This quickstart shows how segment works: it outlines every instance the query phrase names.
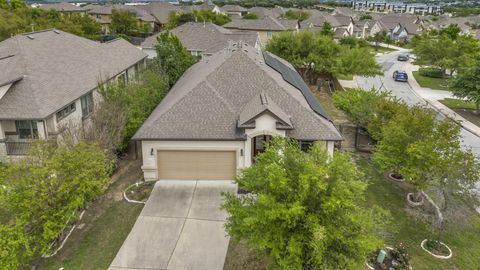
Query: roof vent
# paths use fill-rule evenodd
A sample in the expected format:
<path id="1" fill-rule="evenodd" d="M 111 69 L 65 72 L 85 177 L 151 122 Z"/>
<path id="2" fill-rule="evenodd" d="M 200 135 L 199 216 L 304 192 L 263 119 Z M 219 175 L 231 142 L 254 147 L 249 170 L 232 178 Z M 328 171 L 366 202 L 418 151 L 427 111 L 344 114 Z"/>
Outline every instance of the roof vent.
<path id="1" fill-rule="evenodd" d="M 59 34 L 61 33 L 57 30 L 53 30 L 54 33 Z"/>
<path id="2" fill-rule="evenodd" d="M 27 38 L 31 39 L 29 40 L 34 40 L 34 37 L 30 36 L 32 35 L 27 35 Z"/>
<path id="3" fill-rule="evenodd" d="M 264 105 L 268 105 L 268 103 L 267 96 L 265 94 L 261 94 L 260 96 L 261 100 L 261 104 Z"/>

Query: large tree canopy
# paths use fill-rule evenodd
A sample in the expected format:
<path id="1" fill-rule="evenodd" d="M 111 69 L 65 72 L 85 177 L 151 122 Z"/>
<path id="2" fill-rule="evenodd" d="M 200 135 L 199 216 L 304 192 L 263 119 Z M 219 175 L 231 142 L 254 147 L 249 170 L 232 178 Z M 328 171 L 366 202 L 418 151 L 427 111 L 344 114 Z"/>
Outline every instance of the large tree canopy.
<path id="1" fill-rule="evenodd" d="M 479 41 L 470 35 L 460 35 L 460 28 L 456 25 L 451 25 L 446 28 L 439 31 L 429 31 L 413 37 L 411 42 L 411 46 L 416 57 L 416 63 L 423 65 L 429 65 L 438 67 L 445 71 L 449 69 L 450 75 L 462 68 L 472 65 L 474 60 L 480 53 Z"/>
<path id="2" fill-rule="evenodd" d="M 298 142 L 276 138 L 260 156 L 253 166 L 244 170 L 237 179 L 239 186 L 252 194 L 246 195 L 226 194 L 226 201 L 224 207 L 230 215 L 226 227 L 229 234 L 236 240 L 244 240 L 251 248 L 265 252 L 271 258 L 272 268 L 279 269 L 359 269 L 363 267 L 367 254 L 382 244 L 375 232 L 385 219 L 384 212 L 377 209 L 366 210 L 359 206 L 363 198 L 363 193 L 366 186 L 361 174 L 347 154 L 337 152 L 330 158 L 320 144 L 315 145 L 307 154 L 299 150 Z"/>
<path id="3" fill-rule="evenodd" d="M 347 74 L 353 74 L 367 76 L 373 76 L 381 73 L 379 65 L 375 61 L 374 56 L 369 53 L 367 48 L 361 47 L 353 47 L 345 45 L 341 45 L 334 41 L 330 36 L 313 33 L 309 31 L 304 31 L 299 33 L 285 32 L 275 36 L 267 43 L 266 50 L 271 52 L 289 61 L 297 68 L 305 79 L 317 74 L 326 74 L 330 75 Z"/>

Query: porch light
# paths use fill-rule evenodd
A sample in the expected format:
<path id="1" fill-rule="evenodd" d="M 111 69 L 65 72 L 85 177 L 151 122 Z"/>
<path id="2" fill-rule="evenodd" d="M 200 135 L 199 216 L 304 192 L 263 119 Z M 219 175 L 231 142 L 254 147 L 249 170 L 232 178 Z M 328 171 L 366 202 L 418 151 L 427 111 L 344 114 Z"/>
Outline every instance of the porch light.
<path id="1" fill-rule="evenodd" d="M 154 154 L 154 150 L 155 149 L 151 148 L 150 155 L 153 156 Z"/>
<path id="2" fill-rule="evenodd" d="M 240 156 L 244 156 L 244 152 L 243 149 L 240 149 Z"/>

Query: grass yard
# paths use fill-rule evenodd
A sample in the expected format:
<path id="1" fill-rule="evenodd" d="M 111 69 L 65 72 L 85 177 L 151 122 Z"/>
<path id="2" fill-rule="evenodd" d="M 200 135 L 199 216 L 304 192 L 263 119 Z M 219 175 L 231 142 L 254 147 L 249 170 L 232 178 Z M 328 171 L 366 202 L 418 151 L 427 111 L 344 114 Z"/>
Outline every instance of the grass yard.
<path id="1" fill-rule="evenodd" d="M 390 211 L 392 218 L 392 222 L 387 232 L 385 232 L 385 241 L 387 245 L 395 245 L 401 242 L 406 243 L 411 259 L 411 263 L 414 270 L 446 269 L 461 270 L 466 269 L 478 270 L 480 265 L 480 216 L 472 209 L 466 206 L 464 210 L 466 213 L 461 222 L 455 222 L 447 223 L 447 229 L 443 240 L 453 251 L 453 257 L 448 260 L 442 260 L 434 258 L 421 249 L 420 245 L 421 241 L 432 234 L 428 223 L 420 220 L 419 216 L 421 212 L 408 207 L 406 201 L 406 191 L 401 188 L 395 183 L 384 179 L 382 172 L 378 172 L 375 167 L 370 161 L 368 157 L 364 156 L 356 162 L 365 173 L 370 184 L 366 192 L 366 206 L 378 205 Z"/>
<path id="2" fill-rule="evenodd" d="M 414 74 L 415 79 L 421 87 L 425 88 L 429 88 L 433 90 L 444 90 L 448 91 L 449 89 L 447 85 L 446 87 L 444 80 L 440 78 L 434 78 L 422 76 L 418 71 L 413 71 L 413 76 Z"/>
<path id="3" fill-rule="evenodd" d="M 446 99 L 440 100 L 440 102 L 454 111 L 459 114 L 470 122 L 480 127 L 480 114 L 479 114 L 475 112 L 476 108 L 475 104 L 472 102 L 457 99 L 453 99 L 447 98 Z"/>
<path id="4" fill-rule="evenodd" d="M 132 160 L 122 160 L 117 171 L 112 178 L 112 183 L 107 192 L 91 204 L 91 206 L 87 209 L 83 218 L 79 223 L 85 225 L 80 229 L 75 229 L 63 248 L 58 254 L 53 257 L 46 259 L 41 259 L 35 263 L 39 265 L 38 269 L 54 270 L 62 268 L 70 270 L 102 270 L 107 269 L 126 238 L 143 208 L 143 204 L 135 204 L 126 202 L 123 198 L 123 190 L 128 186 L 136 182 L 141 177 L 140 162 Z"/>
<path id="5" fill-rule="evenodd" d="M 374 54 L 379 53 L 386 53 L 394 51 L 396 51 L 396 49 L 390 48 L 379 46 L 377 50 L 376 51 L 374 46 L 371 47 L 371 52 L 376 53 Z"/>

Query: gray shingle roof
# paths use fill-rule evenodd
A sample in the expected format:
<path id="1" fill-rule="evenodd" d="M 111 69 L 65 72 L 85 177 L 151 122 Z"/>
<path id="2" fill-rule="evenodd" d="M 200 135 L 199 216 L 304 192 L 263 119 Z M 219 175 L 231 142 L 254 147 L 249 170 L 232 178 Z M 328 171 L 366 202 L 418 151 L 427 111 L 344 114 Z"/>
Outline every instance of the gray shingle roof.
<path id="1" fill-rule="evenodd" d="M 298 24 L 297 20 L 279 19 L 268 17 L 258 19 L 250 20 L 241 19 L 237 20 L 233 20 L 233 21 L 224 25 L 225 28 L 230 29 L 251 30 L 274 31 L 278 31 L 295 30 Z"/>
<path id="2" fill-rule="evenodd" d="M 142 51 L 124 40 L 115 40 L 108 43 L 100 43 L 57 30 L 48 30 L 39 32 L 18 35 L 0 43 L 0 85 L 20 76 L 22 79 L 13 84 L 7 92 L 0 100 L 0 119 L 43 119 L 60 109 L 64 106 L 95 88 L 99 82 L 112 77 L 145 58 L 146 56 Z M 2 58 L 10 55 L 14 56 Z"/>
<path id="3" fill-rule="evenodd" d="M 230 5 L 228 4 L 221 7 L 220 8 L 221 11 L 226 12 L 245 12 L 248 10 L 238 5 Z"/>
<path id="4" fill-rule="evenodd" d="M 61 12 L 85 12 L 87 9 L 80 7 L 74 5 L 66 2 L 62 2 L 60 3 L 54 3 L 46 4 L 42 4 L 39 8 L 46 10 L 55 10 Z"/>
<path id="5" fill-rule="evenodd" d="M 175 12 L 182 12 L 182 9 L 169 3 L 165 2 L 152 2 L 146 5 L 140 5 L 137 7 L 146 11 L 154 17 L 156 18 L 159 23 L 164 24 L 168 21 L 168 17 L 170 13 Z"/>
<path id="6" fill-rule="evenodd" d="M 267 94 L 261 93 L 261 94 L 254 96 L 251 101 L 247 103 L 241 112 L 239 116 L 238 127 L 249 127 L 254 128 L 255 126 L 254 119 L 258 116 L 266 112 L 271 113 L 277 120 L 281 121 L 281 126 L 287 129 L 293 129 L 293 126 L 288 115 L 280 108 L 278 106 Z"/>
<path id="7" fill-rule="evenodd" d="M 289 117 L 294 129 L 288 131 L 288 136 L 302 140 L 342 140 L 341 136 L 332 123 L 324 117 L 316 113 L 310 106 L 302 92 L 284 79 L 280 73 L 266 64 L 263 54 L 250 46 L 243 44 L 241 48 L 232 49 L 231 47 L 213 55 L 208 60 L 199 62 L 187 70 L 133 137 L 137 140 L 245 140 L 245 131 L 237 126 L 241 114 L 245 112 L 245 107 L 256 97 L 263 93 Z M 285 65 L 286 69 L 291 69 L 291 65 Z"/>
<path id="8" fill-rule="evenodd" d="M 170 32 L 178 37 L 186 49 L 192 51 L 192 50 L 201 51 L 207 53 L 215 53 L 227 47 L 229 43 L 229 40 L 236 41 L 242 41 L 247 43 L 252 46 L 255 46 L 257 40 L 258 34 L 254 32 L 241 32 L 233 33 L 229 30 L 211 23 L 199 23 L 189 22 L 175 28 Z M 157 42 L 157 38 L 159 34 L 147 38 L 141 45 L 142 48 L 153 48 Z"/>

